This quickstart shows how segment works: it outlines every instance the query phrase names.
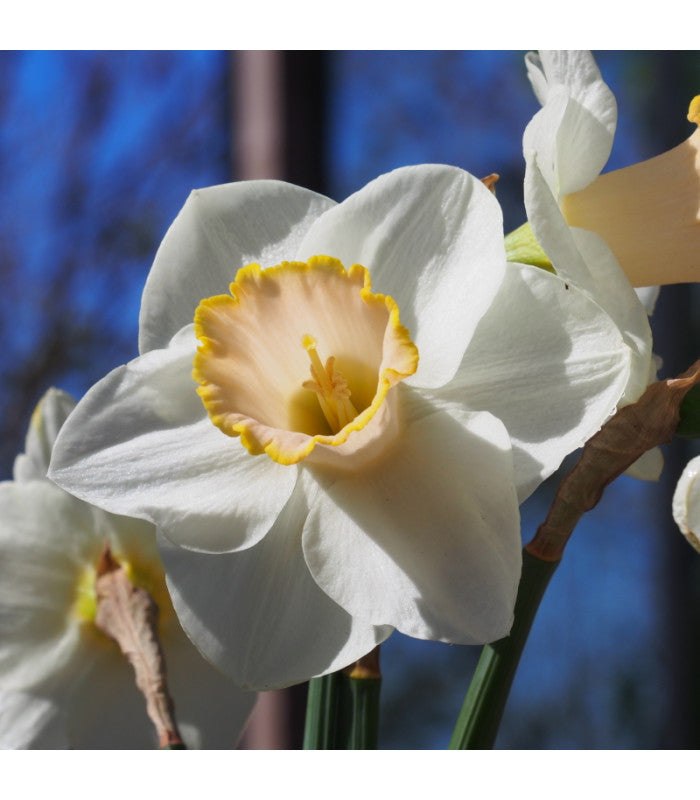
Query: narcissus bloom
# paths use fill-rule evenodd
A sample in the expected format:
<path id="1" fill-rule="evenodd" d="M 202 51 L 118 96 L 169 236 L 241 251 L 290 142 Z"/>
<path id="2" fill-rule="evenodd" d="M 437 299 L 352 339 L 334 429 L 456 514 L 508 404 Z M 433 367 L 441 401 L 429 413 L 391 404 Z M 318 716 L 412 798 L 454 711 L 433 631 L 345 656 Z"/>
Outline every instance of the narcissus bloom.
<path id="1" fill-rule="evenodd" d="M 54 439 L 75 401 L 59 390 L 49 390 L 33 415 L 26 442 L 26 452 L 15 459 L 14 480 L 0 483 L 0 706 L 2 739 L 11 747 L 152 748 L 157 743 L 154 729 L 146 714 L 145 700 L 135 686 L 133 670 L 115 643 L 94 626 L 97 604 L 95 585 L 96 567 L 106 540 L 135 585 L 146 587 L 159 607 L 159 633 L 167 664 L 167 676 L 183 738 L 188 746 L 233 747 L 253 706 L 255 695 L 238 689 L 202 658 L 183 633 L 169 599 L 151 523 L 112 515 L 71 496 L 45 478 Z"/>
<path id="2" fill-rule="evenodd" d="M 658 289 L 646 289 L 638 295 L 632 287 L 671 282 L 658 272 L 660 265 L 668 263 L 667 256 L 660 257 L 659 250 L 668 237 L 656 233 L 667 224 L 659 219 L 650 225 L 649 215 L 636 214 L 637 206 L 620 195 L 617 188 L 627 187 L 625 191 L 638 199 L 645 197 L 648 208 L 666 206 L 668 193 L 651 173 L 646 180 L 643 165 L 598 177 L 611 152 L 617 118 L 617 104 L 589 51 L 542 51 L 526 55 L 527 73 L 542 107 L 524 130 L 523 148 L 526 161 L 525 202 L 532 233 L 559 275 L 594 298 L 615 321 L 632 353 L 632 368 L 621 406 L 635 401 L 656 376 L 656 364 L 652 356 L 652 338 L 648 320 Z M 658 479 L 663 463 L 659 448 L 649 451 L 628 472 L 636 477 Z M 652 251 L 649 239 L 655 241 L 655 272 L 640 268 L 636 250 L 619 246 L 623 239 Z M 596 191 L 593 204 L 600 214 L 583 213 L 588 204 L 583 198 L 591 191 Z M 594 218 L 607 220 L 605 227 L 594 223 Z"/>
<path id="3" fill-rule="evenodd" d="M 611 151 L 617 116 L 615 97 L 603 81 L 591 53 L 584 51 L 541 51 L 539 55 L 530 53 L 526 58 L 529 77 L 543 108 L 534 118 L 525 133 L 524 146 L 527 161 L 536 163 L 526 184 L 533 204 L 545 203 L 538 193 L 538 180 L 544 180 L 556 199 L 569 225 L 595 232 L 605 239 L 632 285 L 638 287 L 697 281 L 700 277 L 700 174 L 700 96 L 691 99 L 687 117 L 696 127 L 687 140 L 663 154 L 628 167 L 600 174 Z"/>
<path id="4" fill-rule="evenodd" d="M 560 276 L 592 296 L 617 323 L 633 354 L 632 370 L 623 401 L 634 402 L 648 385 L 653 369 L 651 353 L 652 339 L 646 311 L 608 245 L 590 229 L 584 230 L 566 217 L 567 198 L 595 181 L 608 158 L 612 147 L 617 118 L 617 105 L 613 94 L 603 80 L 592 56 L 589 51 L 542 51 L 525 56 L 528 75 L 542 107 L 526 127 L 523 140 L 526 169 L 524 192 L 528 219 L 537 240 Z M 619 206 L 607 212 L 615 225 L 622 210 Z"/>
<path id="5" fill-rule="evenodd" d="M 338 669 L 362 656 L 397 629 L 414 637 L 480 644 L 508 633 L 520 570 L 519 499 L 525 496 L 612 413 L 628 379 L 631 352 L 601 308 L 559 278 L 536 268 L 506 263 L 500 206 L 483 184 L 458 168 L 425 165 L 400 169 L 379 178 L 339 205 L 318 194 L 276 181 L 241 182 L 193 192 L 162 243 L 144 290 L 140 322 L 140 357 L 111 373 L 88 392 L 62 431 L 54 453 L 51 476 L 69 490 L 112 511 L 155 521 L 173 603 L 186 630 L 205 655 L 242 685 L 262 688 L 285 685 Z"/>
<path id="6" fill-rule="evenodd" d="M 700 473 L 700 455 L 688 462 L 677 484 L 672 501 L 672 511 L 674 519 L 689 543 L 700 552 L 700 481 L 698 477 Z"/>

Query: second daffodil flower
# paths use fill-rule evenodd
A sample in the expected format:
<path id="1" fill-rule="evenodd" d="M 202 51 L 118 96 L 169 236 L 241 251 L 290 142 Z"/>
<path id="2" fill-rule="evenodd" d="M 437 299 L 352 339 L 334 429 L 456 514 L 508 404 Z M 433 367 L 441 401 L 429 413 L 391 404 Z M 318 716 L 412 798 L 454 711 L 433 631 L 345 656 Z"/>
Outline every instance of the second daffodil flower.
<path id="1" fill-rule="evenodd" d="M 286 685 L 337 669 L 361 657 L 396 629 L 415 637 L 461 643 L 484 643 L 508 634 L 520 571 L 519 501 L 612 414 L 629 376 L 630 352 L 606 313 L 559 278 L 536 268 L 506 263 L 500 206 L 483 184 L 458 168 L 425 165 L 403 168 L 378 178 L 340 204 L 301 188 L 275 181 L 240 182 L 193 192 L 162 243 L 144 290 L 140 322 L 140 357 L 109 374 L 85 396 L 60 435 L 52 464 L 51 478 L 74 493 L 112 511 L 143 517 L 157 523 L 170 592 L 182 624 L 205 655 L 242 685 L 259 688 Z"/>
<path id="2" fill-rule="evenodd" d="M 18 748 L 154 748 L 159 742 L 144 699 L 138 690 L 132 665 L 100 624 L 99 563 L 107 544 L 114 562 L 123 568 L 132 584 L 149 592 L 158 609 L 155 625 L 166 662 L 166 672 L 182 737 L 188 747 L 233 747 L 253 707 L 255 695 L 241 690 L 203 659 L 181 629 L 169 599 L 153 526 L 142 520 L 108 514 L 68 494 L 45 478 L 55 437 L 76 402 L 67 394 L 52 388 L 43 396 L 32 417 L 24 452 L 15 459 L 13 481 L 0 481 L 0 746 Z M 152 672 L 149 689 L 159 688 L 159 677 Z"/>
<path id="3" fill-rule="evenodd" d="M 693 137 L 685 146 L 689 158 L 673 156 L 674 168 L 666 170 L 666 155 L 632 167 L 600 175 L 611 151 L 617 120 L 617 102 L 603 79 L 590 51 L 542 51 L 526 55 L 527 74 L 542 107 L 528 124 L 522 141 L 526 165 L 524 194 L 529 223 L 514 240 L 518 244 L 529 229 L 559 275 L 591 296 L 615 321 L 632 354 L 632 367 L 621 405 L 635 402 L 657 374 L 648 316 L 658 293 L 657 284 L 691 279 L 689 271 L 698 267 L 687 258 L 688 251 L 698 252 L 698 179 L 693 162 Z M 657 447 L 637 461 L 627 473 L 639 478 L 658 479 L 664 461 Z M 675 259 L 678 270 L 669 268 Z M 682 264 L 676 260 L 680 249 Z M 670 209 L 671 199 L 678 204 Z"/>

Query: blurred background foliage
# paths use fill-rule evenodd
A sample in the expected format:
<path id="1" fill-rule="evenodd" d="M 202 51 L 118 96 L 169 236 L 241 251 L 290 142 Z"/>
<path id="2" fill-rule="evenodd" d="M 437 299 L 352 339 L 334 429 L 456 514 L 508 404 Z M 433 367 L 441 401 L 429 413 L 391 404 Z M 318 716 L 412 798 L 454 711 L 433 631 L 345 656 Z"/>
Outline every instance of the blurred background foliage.
<path id="1" fill-rule="evenodd" d="M 232 152 L 238 125 L 233 98 L 237 57 L 224 52 L 18 52 L 0 52 L 0 174 L 3 183 L 0 198 L 0 477 L 8 479 L 34 404 L 51 384 L 80 396 L 107 371 L 137 355 L 139 295 L 159 242 L 191 189 L 236 178 Z M 698 450 L 680 441 L 666 450 L 667 468 L 659 485 L 620 478 L 579 527 L 544 600 L 507 708 L 497 746 L 512 748 L 636 748 L 699 747 L 700 706 L 695 677 L 699 668 L 700 564 L 670 520 L 670 495 L 684 462 Z M 409 163 L 438 162 L 458 165 L 481 177 L 496 171 L 506 232 L 523 223 L 521 132 L 538 107 L 526 77 L 522 51 L 293 51 L 285 54 L 284 100 L 288 148 L 286 177 L 341 200 L 381 173 Z M 478 654 L 478 649 L 420 642 L 395 634 L 382 649 L 384 676 L 381 746 L 387 748 L 440 748 L 446 746 Z M 692 132 L 685 118 L 688 102 L 700 89 L 700 55 L 695 52 L 596 52 L 601 72 L 619 100 L 618 134 L 607 170 L 651 157 L 679 143 Z M 664 288 L 652 324 L 664 378 L 677 373 L 697 357 L 699 297 L 694 285 Z M 552 477 L 523 507 L 523 537 L 527 542 L 544 515 L 562 475 Z"/>

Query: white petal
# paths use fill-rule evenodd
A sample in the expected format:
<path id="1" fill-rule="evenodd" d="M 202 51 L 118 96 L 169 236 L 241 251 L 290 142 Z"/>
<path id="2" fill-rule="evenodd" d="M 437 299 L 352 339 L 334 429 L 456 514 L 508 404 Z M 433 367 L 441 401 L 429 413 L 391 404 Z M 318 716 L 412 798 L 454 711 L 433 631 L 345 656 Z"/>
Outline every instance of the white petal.
<path id="1" fill-rule="evenodd" d="M 658 446 L 646 452 L 627 469 L 624 474 L 639 480 L 654 481 L 659 480 L 664 464 L 664 459 L 662 451 Z"/>
<path id="2" fill-rule="evenodd" d="M 68 745 L 65 727 L 65 718 L 60 708 L 48 699 L 21 692 L 14 692 L 0 689 L 0 749 L 66 749 Z"/>
<path id="3" fill-rule="evenodd" d="M 59 430 L 75 405 L 75 401 L 67 392 L 51 387 L 40 400 L 32 415 L 25 442 L 25 452 L 17 456 L 14 463 L 13 477 L 15 481 L 23 481 L 46 478 L 52 448 Z"/>
<path id="4" fill-rule="evenodd" d="M 304 561 L 301 545 L 301 529 L 307 513 L 307 503 L 303 492 L 298 488 L 274 526 L 261 542 L 246 551 L 216 556 L 189 552 L 172 546 L 161 536 L 159 544 L 174 605 L 184 629 L 203 654 L 236 683 L 247 688 L 264 689 L 282 687 L 342 668 L 365 654 L 390 635 L 393 629 L 355 620 L 321 591 L 314 582 Z"/>
<path id="5" fill-rule="evenodd" d="M 640 301 L 646 309 L 648 315 L 651 316 L 654 312 L 656 303 L 658 299 L 660 291 L 660 286 L 651 286 L 647 287 L 638 287 L 634 289 Z"/>
<path id="6" fill-rule="evenodd" d="M 115 644 L 108 640 L 90 624 L 79 619 L 73 609 L 80 577 L 86 567 L 97 562 L 105 538 L 109 538 L 116 554 L 122 549 L 132 562 L 144 566 L 150 557 L 158 558 L 153 527 L 142 521 L 111 516 L 78 500 L 46 480 L 0 484 L 0 645 L 0 684 L 3 688 L 35 692 L 54 701 L 64 715 L 71 747 L 154 747 L 153 725 L 146 717 L 144 699 L 135 687 L 133 670 Z M 183 633 L 171 609 L 161 607 L 161 632 L 172 692 L 181 698 L 179 715 L 191 733 L 189 744 L 208 743 L 208 747 L 234 745 L 255 699 L 235 688 L 202 659 Z M 193 697 L 192 685 L 197 688 L 198 700 Z"/>
<path id="7" fill-rule="evenodd" d="M 71 694 L 64 702 L 70 747 L 80 749 L 155 749 L 157 745 L 157 736 L 153 725 L 147 717 L 145 699 L 136 687 L 133 669 L 115 643 L 105 640 L 101 649 L 93 647 L 88 651 L 90 669 L 75 686 Z"/>
<path id="8" fill-rule="evenodd" d="M 419 370 L 409 382 L 422 386 L 440 386 L 451 378 L 480 318 L 489 306 L 498 288 L 505 266 L 501 210 L 497 201 L 481 182 L 462 170 L 439 164 L 400 168 L 378 178 L 321 217 L 312 225 L 298 252 L 301 259 L 322 253 L 338 258 L 348 267 L 358 262 L 368 269 L 372 278 L 373 290 L 391 295 L 398 304 L 402 324 L 408 328 L 420 354 Z"/>
<path id="9" fill-rule="evenodd" d="M 591 53 L 587 51 L 539 51 L 540 67 L 531 59 L 526 62 L 536 95 L 541 100 L 545 95 L 544 109 L 536 117 L 542 116 L 537 125 L 537 136 L 526 130 L 525 136 L 529 148 L 542 155 L 551 153 L 550 148 L 554 145 L 556 163 L 555 167 L 557 189 L 560 196 L 582 189 L 599 175 L 610 155 L 617 119 L 617 105 L 613 94 L 603 80 Z M 553 106 L 557 110 L 552 116 L 548 113 Z M 546 90 L 542 85 L 542 75 L 546 81 Z"/>
<path id="10" fill-rule="evenodd" d="M 599 115 L 601 119 L 606 119 L 616 112 L 616 104 L 609 89 L 604 82 L 599 69 L 591 52 L 586 50 L 539 50 L 539 62 L 550 92 L 557 88 L 565 88 L 571 97 Z M 528 55 L 526 61 L 534 62 Z M 615 132 L 613 123 L 611 132 Z"/>
<path id="11" fill-rule="evenodd" d="M 449 414 L 432 408 L 414 395 L 411 404 L 420 406 L 394 453 L 373 470 L 334 482 L 314 503 L 304 529 L 303 543 L 306 560 L 317 583 L 350 613 L 377 624 L 389 624 L 414 637 L 468 644 L 484 643 L 505 636 L 510 628 L 521 563 L 518 503 L 513 484 L 509 439 L 502 423 L 489 414 L 468 414 L 455 405 Z M 408 401 L 411 389 L 400 387 Z"/>
<path id="12" fill-rule="evenodd" d="M 138 558 L 144 569 L 148 569 L 148 565 L 155 564 L 156 569 L 160 569 L 160 560 L 156 544 L 155 529 L 150 522 L 137 518 L 112 514 L 94 506 L 90 506 L 92 513 L 92 530 L 94 537 L 101 543 L 109 539 L 112 552 L 117 557 L 123 557 L 128 560 L 131 554 L 138 554 Z"/>
<path id="13" fill-rule="evenodd" d="M 179 627 L 176 620 L 172 620 L 164 633 L 161 628 L 161 641 L 166 663 L 166 674 L 170 695 L 173 700 L 176 721 L 188 749 L 203 747 L 221 749 L 234 748 L 256 700 L 255 694 L 238 689 L 200 656 Z M 65 704 L 68 721 L 71 747 L 82 749 L 153 749 L 158 746 L 155 728 L 147 715 L 145 699 L 135 684 L 133 668 L 115 645 L 106 642 L 100 652 L 91 651 L 92 669 L 80 682 Z"/>
<path id="14" fill-rule="evenodd" d="M 206 551 L 227 551 L 251 545 L 267 532 L 290 495 L 296 481 L 296 467 L 283 467 L 264 456 L 251 457 L 237 439 L 226 436 L 211 423 L 195 390 L 196 385 L 190 376 L 196 342 L 189 328 L 174 338 L 169 349 L 152 351 L 111 372 L 85 395 L 58 436 L 49 477 L 68 491 L 111 512 L 147 519 L 160 526 L 171 540 L 183 546 Z"/>
<path id="15" fill-rule="evenodd" d="M 561 91 L 552 94 L 548 99 L 547 105 L 537 112 L 526 126 L 523 136 L 523 152 L 526 163 L 526 185 L 527 183 L 527 171 L 536 165 L 557 204 L 561 196 L 560 187 L 560 174 L 557 144 L 557 133 L 561 126 L 567 109 L 568 97 Z"/>
<path id="16" fill-rule="evenodd" d="M 566 281 L 591 294 L 595 292 L 595 282 L 585 261 L 577 249 L 572 234 L 558 205 L 556 199 L 536 161 L 531 159 L 527 161 L 524 186 L 524 195 L 526 211 L 536 239 L 551 261 L 558 275 Z"/>
<path id="17" fill-rule="evenodd" d="M 335 204 L 326 197 L 296 186 L 273 180 L 258 180 L 227 184 L 193 191 L 161 243 L 144 289 L 140 317 L 139 348 L 141 353 L 166 346 L 171 337 L 185 325 L 192 322 L 195 309 L 202 298 L 226 292 L 240 267 L 256 261 L 264 267 L 292 259 L 300 241 L 314 219 Z"/>
<path id="18" fill-rule="evenodd" d="M 688 462 L 677 484 L 672 501 L 672 511 L 674 519 L 685 537 L 696 550 L 700 551 L 700 482 L 697 477 L 700 472 L 700 456 L 696 456 Z"/>
<path id="19" fill-rule="evenodd" d="M 163 640 L 169 686 L 175 705 L 175 712 L 180 731 L 189 748 L 219 749 L 235 747 L 255 704 L 258 694 L 239 688 L 216 668 L 206 661 L 181 629 L 179 624 L 173 619 L 173 627 L 177 624 L 178 632 L 172 631 Z"/>
<path id="20" fill-rule="evenodd" d="M 559 276 L 586 293 L 605 310 L 617 325 L 632 355 L 629 382 L 621 399 L 622 404 L 634 402 L 646 388 L 652 353 L 652 336 L 646 311 L 610 249 L 600 237 L 591 232 L 568 227 L 536 165 L 528 163 L 525 182 L 525 200 L 533 230 L 540 244 L 550 258 Z"/>
<path id="21" fill-rule="evenodd" d="M 521 501 L 527 497 L 539 483 L 556 469 L 567 454 L 583 444 L 612 414 L 627 382 L 630 368 L 630 353 L 615 325 L 597 304 L 559 278 L 541 269 L 510 263 L 506 278 L 491 311 L 482 319 L 454 381 L 436 393 L 436 397 L 464 403 L 470 408 L 488 410 L 504 422 L 513 442 L 515 476 Z"/>
<path id="22" fill-rule="evenodd" d="M 536 97 L 543 107 L 548 97 L 548 83 L 544 71 L 539 53 L 535 51 L 531 51 L 526 54 L 525 61 L 528 79 L 529 79 Z"/>
<path id="23" fill-rule="evenodd" d="M 621 403 L 623 405 L 636 401 L 647 388 L 652 360 L 652 335 L 646 310 L 609 247 L 596 233 L 575 228 L 570 228 L 575 246 L 586 262 L 594 283 L 591 296 L 610 317 L 619 329 L 625 343 L 629 346 L 632 357 L 630 375 Z"/>
<path id="24" fill-rule="evenodd" d="M 80 676 L 83 641 L 79 624 L 70 612 L 76 597 L 76 587 L 85 563 L 93 557 L 97 559 L 102 543 L 92 535 L 92 509 L 47 481 L 0 484 L 0 634 L 0 682 L 4 688 L 21 690 L 46 689 L 71 682 Z"/>

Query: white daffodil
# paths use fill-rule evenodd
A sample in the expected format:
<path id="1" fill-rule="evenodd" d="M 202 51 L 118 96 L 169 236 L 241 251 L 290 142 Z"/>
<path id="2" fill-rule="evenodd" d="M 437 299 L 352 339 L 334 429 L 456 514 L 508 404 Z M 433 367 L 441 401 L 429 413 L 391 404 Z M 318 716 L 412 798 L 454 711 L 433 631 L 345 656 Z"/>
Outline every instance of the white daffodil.
<path id="1" fill-rule="evenodd" d="M 698 478 L 700 471 L 700 456 L 696 456 L 688 462 L 677 484 L 672 501 L 672 511 L 674 519 L 686 539 L 700 553 L 700 482 Z"/>
<path id="2" fill-rule="evenodd" d="M 145 287 L 140 318 L 140 357 L 108 375 L 87 393 L 60 434 L 49 473 L 61 486 L 110 510 L 155 521 L 174 605 L 185 629 L 205 655 L 242 685 L 260 688 L 285 685 L 338 669 L 361 657 L 396 629 L 414 637 L 479 644 L 508 633 L 521 565 L 518 502 L 601 425 L 615 407 L 629 374 L 629 350 L 606 314 L 581 293 L 540 269 L 506 263 L 500 207 L 485 185 L 457 168 L 424 164 L 383 175 L 340 204 L 306 190 L 276 181 L 241 182 L 193 192 L 163 241 Z"/>
<path id="3" fill-rule="evenodd" d="M 70 396 L 53 388 L 44 396 L 32 418 L 26 441 L 26 452 L 15 459 L 14 480 L 0 483 L 0 726 L 2 741 L 13 747 L 143 748 L 156 745 L 155 733 L 146 713 L 145 701 L 135 686 L 133 669 L 115 643 L 93 625 L 97 608 L 95 585 L 96 567 L 106 541 L 132 581 L 148 590 L 159 606 L 159 634 L 167 662 L 167 675 L 182 736 L 188 746 L 230 747 L 235 744 L 254 702 L 255 694 L 241 691 L 203 660 L 181 629 L 168 596 L 153 527 L 147 522 L 111 515 L 68 494 L 45 478 L 55 435 L 75 403 Z"/>
<path id="4" fill-rule="evenodd" d="M 529 78 L 542 107 L 525 130 L 524 148 L 528 169 L 526 180 L 526 203 L 533 213 L 532 228 L 548 255 L 566 244 L 561 225 L 548 215 L 553 198 L 569 226 L 598 233 L 607 242 L 632 287 L 646 287 L 682 282 L 696 282 L 700 276 L 700 264 L 697 255 L 700 245 L 700 153 L 700 95 L 691 100 L 687 119 L 697 126 L 687 140 L 663 154 L 631 166 L 600 175 L 611 151 L 617 119 L 617 105 L 612 93 L 603 80 L 593 57 L 589 51 L 542 51 L 525 56 Z M 571 260 L 563 257 L 562 267 Z"/>
<path id="5" fill-rule="evenodd" d="M 596 300 L 615 321 L 632 352 L 632 370 L 620 405 L 634 402 L 656 377 L 656 363 L 652 355 L 652 338 L 648 320 L 658 292 L 656 285 L 685 279 L 664 272 L 675 250 L 664 251 L 672 240 L 684 253 L 689 246 L 697 251 L 698 226 L 684 230 L 685 222 L 676 221 L 671 229 L 664 211 L 670 194 L 676 192 L 677 169 L 660 183 L 658 169 L 649 162 L 598 177 L 611 152 L 617 118 L 617 104 L 589 51 L 542 51 L 525 56 L 529 79 L 542 107 L 525 129 L 523 144 L 526 166 L 524 195 L 531 231 L 558 274 Z M 664 463 L 657 447 L 635 463 L 628 473 L 640 478 L 657 479 Z M 684 205 L 689 205 L 689 174 L 683 187 Z M 698 207 L 697 175 L 693 172 L 695 212 Z M 646 253 L 643 265 L 639 251 Z"/>

